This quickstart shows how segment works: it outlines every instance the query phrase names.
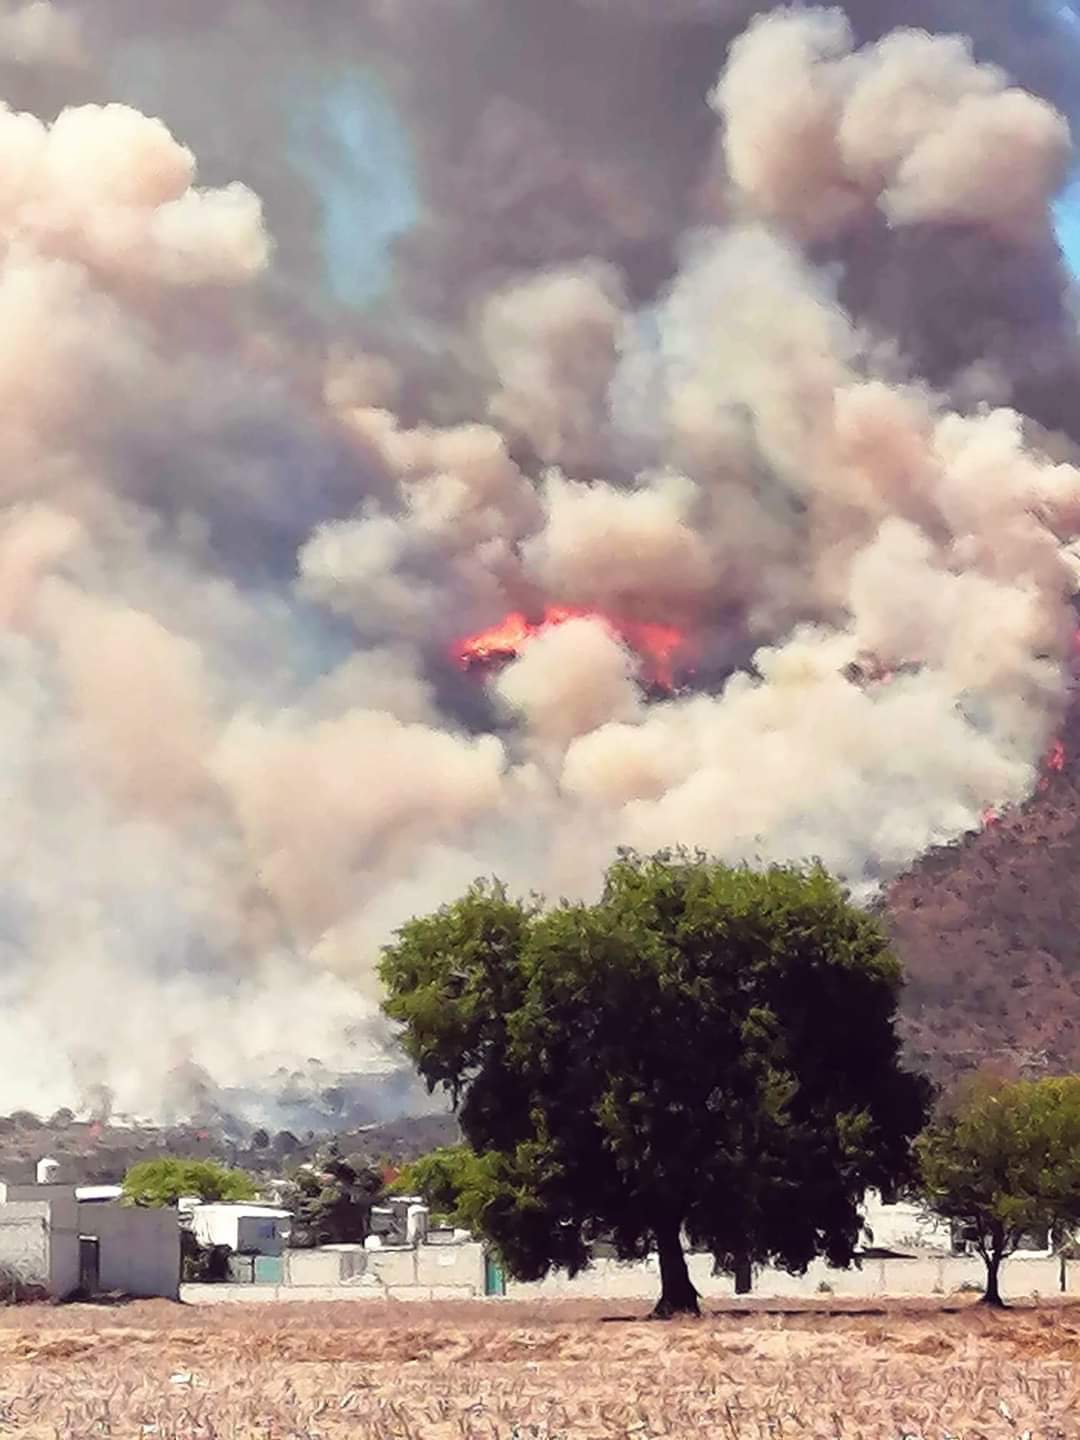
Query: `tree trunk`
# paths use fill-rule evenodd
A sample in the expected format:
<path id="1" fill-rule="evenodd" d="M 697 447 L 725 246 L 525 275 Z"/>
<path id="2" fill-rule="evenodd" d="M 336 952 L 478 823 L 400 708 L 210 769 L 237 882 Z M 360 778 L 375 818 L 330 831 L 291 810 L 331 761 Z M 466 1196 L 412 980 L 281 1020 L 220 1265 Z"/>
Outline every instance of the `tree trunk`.
<path id="1" fill-rule="evenodd" d="M 667 1319 L 677 1315 L 700 1315 L 698 1295 L 690 1279 L 681 1240 L 679 1222 L 665 1222 L 655 1230 L 661 1277 L 661 1296 L 650 1318 Z"/>
<path id="2" fill-rule="evenodd" d="M 743 1295 L 750 1294 L 752 1290 L 753 1270 L 750 1258 L 746 1255 L 737 1256 L 734 1272 L 734 1286 L 736 1295 Z"/>
<path id="3" fill-rule="evenodd" d="M 999 1275 L 1003 1256 L 1000 1251 L 994 1250 L 983 1256 L 987 1269 L 987 1281 L 986 1290 L 981 1303 L 997 1308 L 1004 1308 L 1004 1302 L 1000 1294 L 999 1281 Z"/>

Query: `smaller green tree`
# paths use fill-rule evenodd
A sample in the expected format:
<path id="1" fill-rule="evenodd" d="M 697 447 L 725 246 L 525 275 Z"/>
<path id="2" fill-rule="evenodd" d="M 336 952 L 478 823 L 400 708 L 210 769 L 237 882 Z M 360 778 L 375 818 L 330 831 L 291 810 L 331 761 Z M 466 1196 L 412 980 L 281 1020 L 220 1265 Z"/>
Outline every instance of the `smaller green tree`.
<path id="1" fill-rule="evenodd" d="M 136 1163 L 127 1171 L 122 1184 L 125 1203 L 150 1207 L 173 1206 L 182 1196 L 197 1196 L 206 1202 L 254 1200 L 258 1190 L 251 1177 L 243 1171 L 230 1169 L 211 1161 L 168 1157 Z"/>
<path id="2" fill-rule="evenodd" d="M 491 1199 L 497 1180 L 493 1157 L 478 1154 L 465 1145 L 439 1148 L 406 1165 L 396 1178 L 391 1188 L 397 1195 L 418 1195 L 423 1198 L 435 1220 L 469 1229 L 480 1229 L 483 1207 Z"/>
<path id="3" fill-rule="evenodd" d="M 1000 1274 L 1002 1262 L 1018 1248 L 1024 1236 L 1045 1229 L 1059 1236 L 1080 1222 L 1080 1075 L 1029 1082 L 978 1078 L 963 1089 L 948 1110 L 917 1139 L 916 1152 L 926 1202 L 935 1213 L 965 1227 L 988 1270 L 984 1303 L 1001 1307 Z"/>
<path id="4" fill-rule="evenodd" d="M 294 1248 L 308 1248 L 325 1244 L 362 1243 L 369 1233 L 371 1209 L 383 1192 L 382 1170 L 373 1162 L 359 1155 L 344 1160 L 332 1141 L 316 1158 L 310 1167 L 303 1167 L 295 1173 L 283 1202 L 294 1215 L 291 1243 Z"/>

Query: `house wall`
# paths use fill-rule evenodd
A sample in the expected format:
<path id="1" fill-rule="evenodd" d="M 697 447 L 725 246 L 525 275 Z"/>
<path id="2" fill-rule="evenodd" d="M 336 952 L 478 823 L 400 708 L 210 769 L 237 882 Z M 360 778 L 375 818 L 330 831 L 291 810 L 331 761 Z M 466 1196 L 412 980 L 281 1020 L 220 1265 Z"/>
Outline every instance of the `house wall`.
<path id="1" fill-rule="evenodd" d="M 285 1237 L 291 1225 L 291 1215 L 271 1207 L 247 1207 L 225 1203 L 209 1203 L 191 1208 L 192 1230 L 199 1242 L 206 1246 L 224 1245 L 236 1252 L 250 1252 L 278 1256 L 284 1249 Z"/>
<path id="2" fill-rule="evenodd" d="M 180 1264 L 180 1235 L 176 1208 L 148 1209 L 87 1203 L 78 1205 L 79 1234 L 98 1237 L 100 1244 L 100 1283 L 103 1290 L 134 1296 L 176 1298 L 179 1292 Z"/>
<path id="3" fill-rule="evenodd" d="M 49 1243 L 50 1205 L 44 1201 L 23 1201 L 0 1204 L 0 1265 L 16 1274 L 25 1283 L 49 1290 L 51 1285 Z"/>
<path id="4" fill-rule="evenodd" d="M 74 1198 L 75 1187 L 67 1185 L 40 1185 L 34 1182 L 22 1184 L 14 1184 L 7 1182 L 0 1182 L 0 1204 L 15 1202 L 39 1202 Z"/>
<path id="5" fill-rule="evenodd" d="M 53 1297 L 63 1299 L 78 1290 L 80 1279 L 78 1234 L 78 1209 L 73 1190 L 49 1200 L 50 1219 L 49 1236 L 49 1290 Z"/>
<path id="6" fill-rule="evenodd" d="M 30 1282 L 43 1285 L 54 1298 L 65 1298 L 79 1287 L 79 1266 L 76 1204 L 74 1187 L 69 1185 L 10 1184 L 0 1182 L 0 1221 L 6 1216 L 17 1223 L 14 1213 L 16 1207 L 30 1205 L 44 1206 L 48 1216 L 44 1237 L 44 1253 L 34 1257 L 33 1266 L 44 1277 Z"/>
<path id="7" fill-rule="evenodd" d="M 55 1298 L 65 1298 L 78 1288 L 79 1276 L 77 1211 L 71 1187 L 28 1186 L 5 1186 L 6 1203 L 0 1203 L 0 1263 L 14 1270 L 26 1283 L 40 1286 Z"/>
<path id="8" fill-rule="evenodd" d="M 197 1205 L 190 1210 L 192 1230 L 197 1240 L 204 1246 L 224 1245 L 235 1251 L 238 1247 L 239 1213 L 229 1207 L 221 1207 L 214 1205 Z"/>

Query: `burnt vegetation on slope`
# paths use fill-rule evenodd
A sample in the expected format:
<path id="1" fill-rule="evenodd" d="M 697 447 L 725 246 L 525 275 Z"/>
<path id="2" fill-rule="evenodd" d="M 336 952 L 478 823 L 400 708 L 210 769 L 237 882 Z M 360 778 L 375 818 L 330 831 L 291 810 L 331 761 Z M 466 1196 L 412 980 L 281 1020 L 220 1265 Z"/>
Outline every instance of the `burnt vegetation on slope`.
<path id="1" fill-rule="evenodd" d="M 931 851 L 890 887 L 884 901 L 885 919 L 908 978 L 902 1004 L 902 1027 L 911 1061 L 946 1084 L 975 1069 L 990 1066 L 1006 1074 L 1029 1075 L 1080 1070 L 1080 706 L 1073 704 L 1033 797 L 1026 805 L 999 815 L 988 815 L 983 829 L 956 844 Z"/>

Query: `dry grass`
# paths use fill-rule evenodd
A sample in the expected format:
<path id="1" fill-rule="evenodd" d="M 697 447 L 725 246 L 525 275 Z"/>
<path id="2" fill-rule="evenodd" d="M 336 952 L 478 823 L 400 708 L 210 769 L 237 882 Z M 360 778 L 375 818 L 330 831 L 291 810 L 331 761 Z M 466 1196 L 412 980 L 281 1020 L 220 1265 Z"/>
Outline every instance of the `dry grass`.
<path id="1" fill-rule="evenodd" d="M 782 1440 L 786 1437 L 999 1440 L 1072 1440 L 1080 1435 L 1080 1307 L 1057 1305 L 993 1315 L 971 1307 L 941 1309 L 895 1306 L 870 1314 L 847 1308 L 729 1312 L 682 1324 L 605 1323 L 597 1306 L 433 1305 L 269 1305 L 190 1309 L 154 1302 L 118 1307 L 37 1307 L 0 1314 L 0 1434 L 68 1440 L 128 1436 L 146 1440 L 335 1440 L 590 1440 L 594 1437 L 716 1437 L 720 1440 Z"/>

